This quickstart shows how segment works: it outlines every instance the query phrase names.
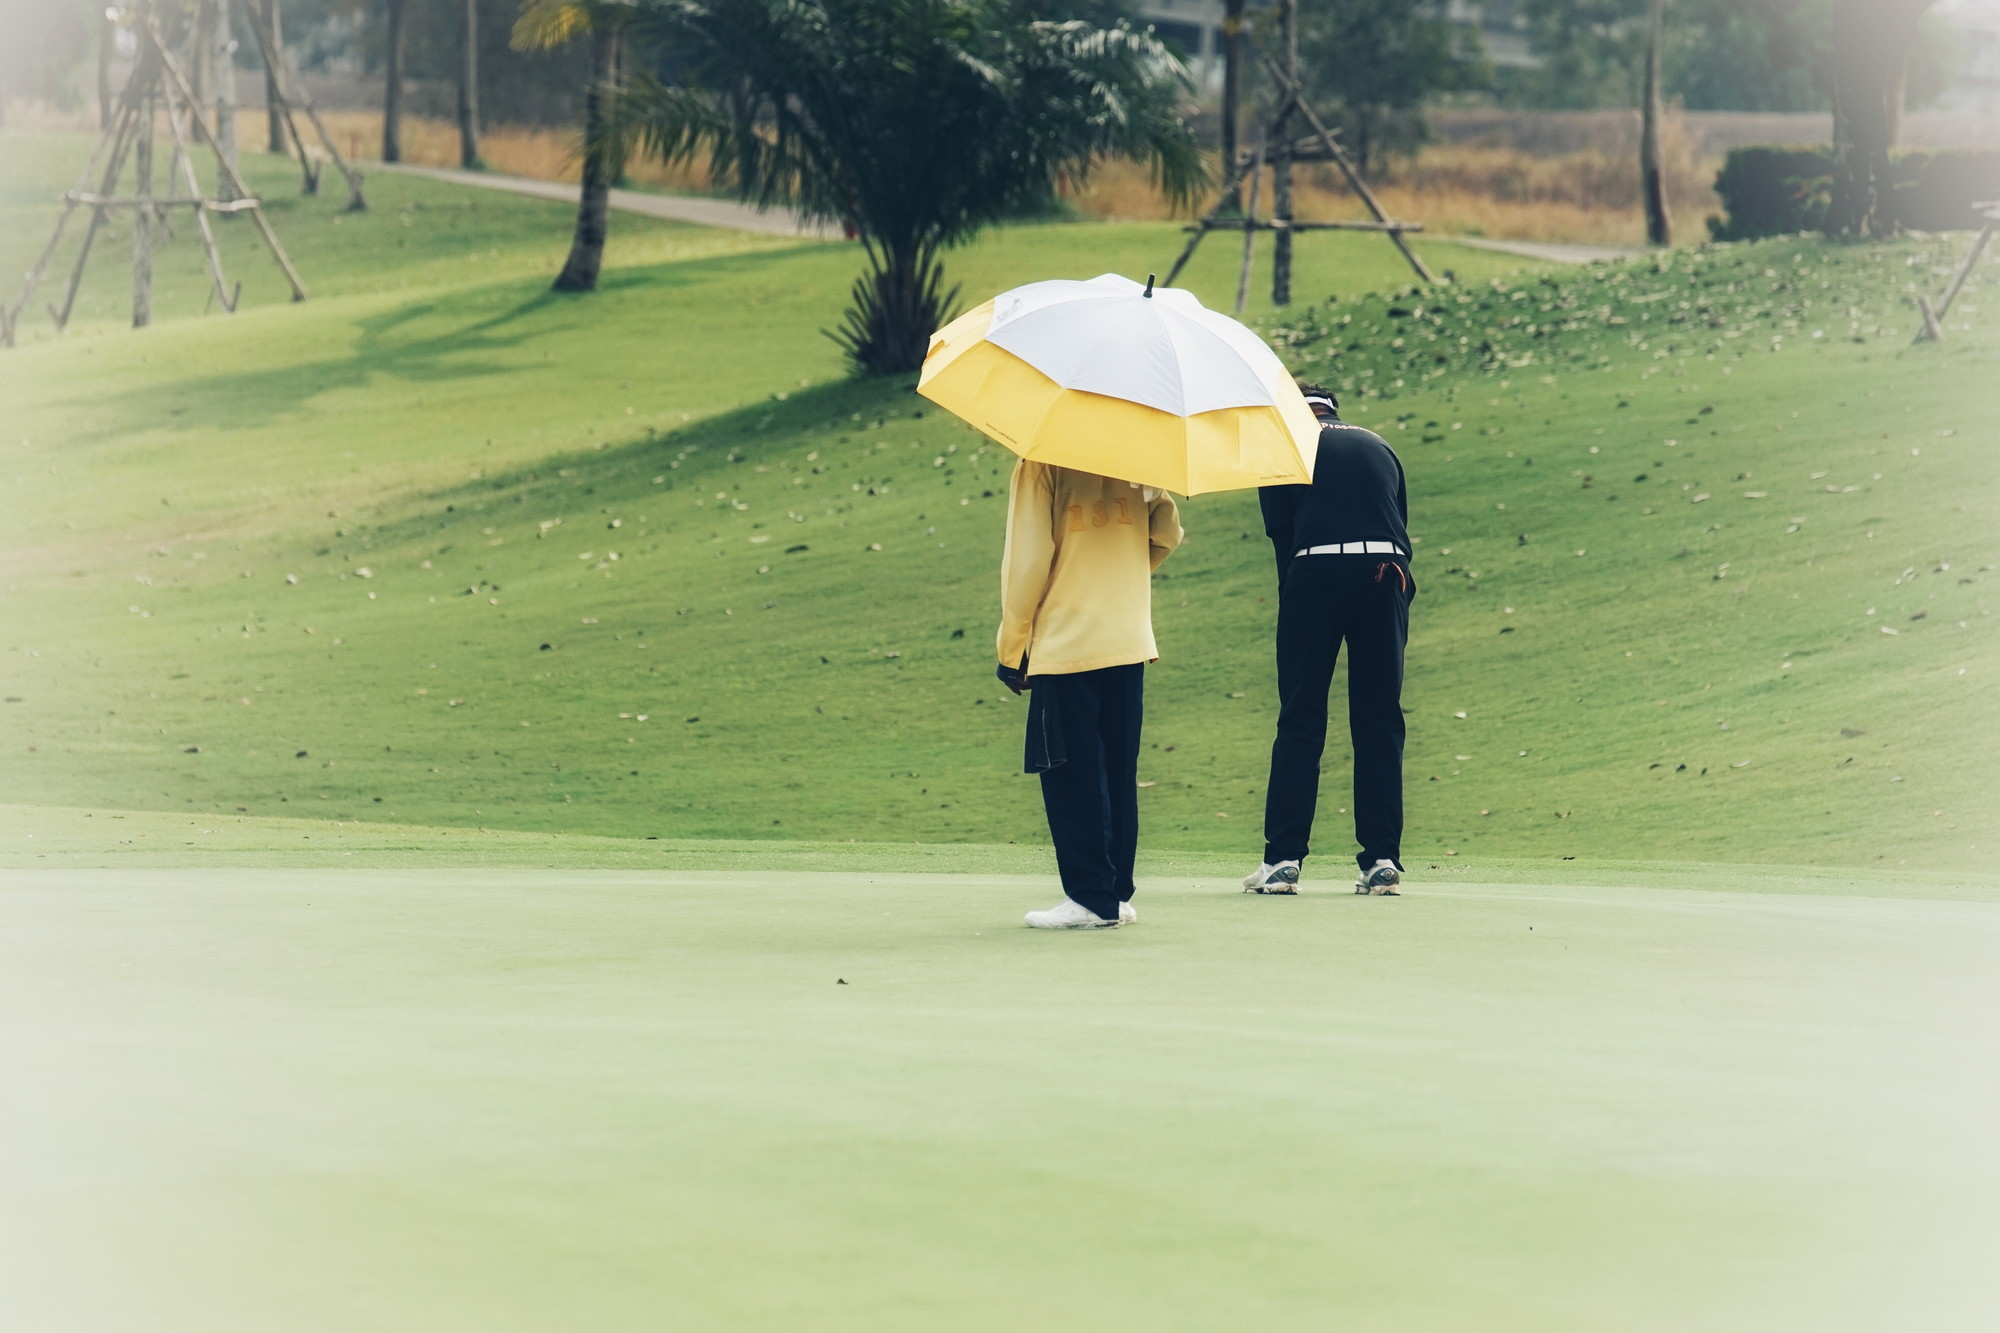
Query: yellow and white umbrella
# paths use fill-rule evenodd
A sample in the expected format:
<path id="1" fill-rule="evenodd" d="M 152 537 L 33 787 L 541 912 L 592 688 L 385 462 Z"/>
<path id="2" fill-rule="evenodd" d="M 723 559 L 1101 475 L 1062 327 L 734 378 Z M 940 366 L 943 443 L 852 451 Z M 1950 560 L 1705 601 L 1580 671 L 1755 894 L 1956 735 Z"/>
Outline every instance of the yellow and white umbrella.
<path id="1" fill-rule="evenodd" d="M 1145 286 L 1109 273 L 1088 281 L 1052 280 L 1015 288 L 968 312 L 933 335 L 917 391 L 1023 457 L 1185 494 L 1310 481 L 1320 426 L 1279 358 L 1254 332 L 1231 318 L 1207 309 L 1188 291 Z"/>

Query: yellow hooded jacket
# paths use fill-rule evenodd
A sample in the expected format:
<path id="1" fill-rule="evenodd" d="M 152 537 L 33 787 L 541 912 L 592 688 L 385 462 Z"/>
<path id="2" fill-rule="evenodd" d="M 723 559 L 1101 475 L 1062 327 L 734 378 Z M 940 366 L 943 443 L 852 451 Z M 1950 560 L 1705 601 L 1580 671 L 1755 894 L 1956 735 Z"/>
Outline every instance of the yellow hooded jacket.
<path id="1" fill-rule="evenodd" d="M 1173 498 L 1161 490 L 1071 469 L 1023 460 L 1016 465 L 1010 484 L 1007 530 L 1001 577 L 1002 618 L 996 641 L 1000 662 L 1016 667 L 1027 657 L 1030 675 L 1069 674 L 1158 659 L 1151 618 L 1151 574 L 1181 542 L 1184 535 Z"/>

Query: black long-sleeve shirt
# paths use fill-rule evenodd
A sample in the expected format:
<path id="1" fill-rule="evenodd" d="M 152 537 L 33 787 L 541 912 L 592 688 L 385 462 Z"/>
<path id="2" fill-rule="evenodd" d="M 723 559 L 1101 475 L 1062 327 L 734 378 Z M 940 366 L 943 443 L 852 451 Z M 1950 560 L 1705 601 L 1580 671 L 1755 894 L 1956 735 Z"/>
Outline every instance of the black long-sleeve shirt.
<path id="1" fill-rule="evenodd" d="M 1266 532 L 1273 542 L 1281 586 L 1295 552 L 1313 546 L 1369 540 L 1394 542 L 1405 554 L 1413 551 L 1407 530 L 1407 487 L 1403 468 L 1393 449 L 1377 434 L 1336 418 L 1322 420 L 1312 484 L 1264 487 L 1258 491 Z"/>

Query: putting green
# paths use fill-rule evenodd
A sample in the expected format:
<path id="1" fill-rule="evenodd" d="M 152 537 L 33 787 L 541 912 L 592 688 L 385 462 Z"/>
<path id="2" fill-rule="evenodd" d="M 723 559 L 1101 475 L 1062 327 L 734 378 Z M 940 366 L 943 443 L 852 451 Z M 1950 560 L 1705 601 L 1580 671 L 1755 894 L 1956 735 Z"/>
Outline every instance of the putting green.
<path id="1" fill-rule="evenodd" d="M 1493 884 L 1431 874 L 1402 899 L 1248 899 L 1219 878 L 1147 878 L 1135 929 L 1055 936 L 1019 928 L 1019 913 L 1053 897 L 1046 876 L 734 872 L 320 869 L 0 870 L 0 1307 L 6 1327 L 42 1331 L 914 1329 L 1971 1329 L 2000 1321 L 1991 1256 L 2000 1237 L 1998 902 L 1793 892 L 1688 891 L 1598 882 Z"/>

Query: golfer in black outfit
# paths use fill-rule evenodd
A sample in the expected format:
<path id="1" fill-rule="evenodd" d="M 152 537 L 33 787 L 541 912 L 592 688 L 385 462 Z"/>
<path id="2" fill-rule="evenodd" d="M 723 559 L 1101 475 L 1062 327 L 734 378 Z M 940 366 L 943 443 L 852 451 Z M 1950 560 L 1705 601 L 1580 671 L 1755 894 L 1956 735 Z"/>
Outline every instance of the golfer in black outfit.
<path id="1" fill-rule="evenodd" d="M 1265 487 L 1259 492 L 1266 530 L 1275 547 L 1280 587 L 1276 643 L 1280 708 L 1267 797 L 1264 863 L 1244 881 L 1246 892 L 1296 893 L 1302 861 L 1309 853 L 1327 725 L 1329 691 L 1342 641 L 1348 649 L 1348 715 L 1354 753 L 1354 813 L 1359 852 L 1356 893 L 1398 893 L 1403 816 L 1402 769 L 1405 729 L 1400 701 L 1410 602 L 1416 590 L 1410 567 L 1406 482 L 1400 462 L 1388 444 L 1373 432 L 1341 421 L 1333 394 L 1315 385 L 1300 385 L 1322 424 L 1312 484 Z"/>

